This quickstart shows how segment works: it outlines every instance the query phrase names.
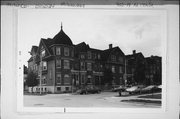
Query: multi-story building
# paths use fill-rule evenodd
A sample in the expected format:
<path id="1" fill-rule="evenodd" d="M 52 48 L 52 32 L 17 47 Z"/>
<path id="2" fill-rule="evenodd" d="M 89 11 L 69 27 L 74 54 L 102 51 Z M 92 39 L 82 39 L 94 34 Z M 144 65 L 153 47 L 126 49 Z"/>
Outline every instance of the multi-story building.
<path id="1" fill-rule="evenodd" d="M 129 55 L 126 55 L 126 60 L 125 64 L 126 70 L 125 75 L 126 79 L 126 83 L 130 85 L 139 84 L 144 84 L 145 80 L 145 59 L 142 53 L 140 52 L 136 53 L 136 50 L 133 50 L 133 53 Z"/>
<path id="2" fill-rule="evenodd" d="M 67 35 L 65 34 L 61 24 L 61 29 L 59 33 L 54 36 L 53 38 L 43 39 L 40 40 L 39 46 L 33 46 L 30 53 L 32 57 L 28 61 L 28 69 L 37 72 L 39 76 L 40 86 L 37 86 L 37 90 L 40 90 L 40 87 L 42 91 L 55 93 L 62 92 L 66 92 L 71 91 L 74 86 L 79 88 L 83 86 L 89 85 L 93 85 L 100 86 L 102 85 L 104 73 L 104 69 L 110 69 L 112 72 L 112 79 L 113 77 L 112 84 L 115 85 L 119 85 L 124 83 L 123 74 L 124 76 L 124 68 L 125 56 L 119 47 L 114 47 L 110 44 L 108 49 L 104 50 L 95 49 L 90 47 L 89 45 L 84 42 L 75 45 Z"/>
<path id="3" fill-rule="evenodd" d="M 140 52 L 136 53 L 136 52 L 134 49 L 133 52 L 131 55 L 126 55 L 125 66 L 125 76 L 126 84 L 132 85 L 135 84 L 151 85 L 153 84 L 160 85 L 162 80 L 161 77 L 161 67 L 162 63 L 161 61 L 161 57 L 158 56 L 144 57 L 142 53 Z"/>
<path id="4" fill-rule="evenodd" d="M 162 73 L 161 75 L 162 70 L 162 66 L 161 61 L 162 63 L 161 59 L 162 61 L 161 57 L 157 56 L 153 56 L 145 58 L 146 62 L 146 67 L 145 71 L 146 83 L 148 85 L 156 84 L 157 85 L 161 85 L 162 79 L 161 79 L 162 77 Z"/>

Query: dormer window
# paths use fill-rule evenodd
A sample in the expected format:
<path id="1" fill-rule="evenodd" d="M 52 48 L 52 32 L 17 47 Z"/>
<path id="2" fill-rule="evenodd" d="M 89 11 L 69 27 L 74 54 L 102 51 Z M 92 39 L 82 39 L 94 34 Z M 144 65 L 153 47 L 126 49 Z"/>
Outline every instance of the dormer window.
<path id="1" fill-rule="evenodd" d="M 116 56 L 115 55 L 111 55 L 111 59 L 112 61 L 116 61 Z"/>
<path id="2" fill-rule="evenodd" d="M 64 50 L 64 56 L 69 56 L 69 48 L 65 47 Z"/>
<path id="3" fill-rule="evenodd" d="M 61 55 L 61 47 L 56 47 L 56 55 Z"/>
<path id="4" fill-rule="evenodd" d="M 44 57 L 45 56 L 45 52 L 44 48 L 41 52 L 41 56 Z"/>

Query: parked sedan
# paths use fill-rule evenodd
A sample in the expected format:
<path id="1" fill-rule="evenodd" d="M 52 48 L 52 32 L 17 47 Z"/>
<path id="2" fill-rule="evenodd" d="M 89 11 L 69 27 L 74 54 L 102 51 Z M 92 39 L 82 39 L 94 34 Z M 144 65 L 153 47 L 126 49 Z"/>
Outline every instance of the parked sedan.
<path id="1" fill-rule="evenodd" d="M 140 93 L 141 89 L 141 87 L 137 86 L 133 86 L 131 87 L 126 89 L 127 92 L 129 92 L 129 94 L 138 93 Z"/>
<path id="2" fill-rule="evenodd" d="M 144 93 L 151 93 L 158 87 L 154 85 L 149 85 L 151 86 L 148 86 L 142 89 L 141 92 Z"/>
<path id="3" fill-rule="evenodd" d="M 86 88 L 87 93 L 95 94 L 96 93 L 100 93 L 101 91 L 98 87 L 92 86 L 90 86 Z"/>
<path id="4" fill-rule="evenodd" d="M 101 91 L 98 87 L 92 86 L 87 86 L 84 88 L 82 88 L 76 91 L 77 94 L 91 94 L 100 93 Z"/>
<path id="5" fill-rule="evenodd" d="M 76 92 L 76 94 L 87 94 L 87 90 L 85 89 L 78 89 Z"/>
<path id="6" fill-rule="evenodd" d="M 121 85 L 121 86 L 113 88 L 112 91 L 115 92 L 120 91 L 126 89 L 126 87 Z"/>

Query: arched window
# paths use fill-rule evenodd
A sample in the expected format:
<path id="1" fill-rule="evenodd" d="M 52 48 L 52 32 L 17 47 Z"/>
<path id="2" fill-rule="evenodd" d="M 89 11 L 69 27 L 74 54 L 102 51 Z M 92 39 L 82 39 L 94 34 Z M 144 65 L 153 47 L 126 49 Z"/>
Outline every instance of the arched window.
<path id="1" fill-rule="evenodd" d="M 70 69 L 70 64 L 69 60 L 64 60 L 64 69 Z"/>
<path id="2" fill-rule="evenodd" d="M 56 83 L 59 84 L 61 83 L 61 74 L 59 72 L 56 76 Z"/>
<path id="3" fill-rule="evenodd" d="M 70 84 L 70 78 L 68 74 L 65 74 L 64 77 L 64 84 Z"/>

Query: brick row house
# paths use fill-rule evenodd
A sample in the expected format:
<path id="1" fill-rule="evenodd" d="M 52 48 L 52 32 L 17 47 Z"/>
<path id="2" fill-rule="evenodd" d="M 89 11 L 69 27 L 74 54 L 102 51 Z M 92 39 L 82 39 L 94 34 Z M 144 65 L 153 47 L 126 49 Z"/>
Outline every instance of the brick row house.
<path id="1" fill-rule="evenodd" d="M 145 77 L 147 86 L 148 85 L 160 85 L 162 82 L 162 73 L 161 75 L 162 69 L 162 58 L 158 56 L 150 56 L 152 57 L 147 57 L 145 58 L 146 62 Z"/>
<path id="2" fill-rule="evenodd" d="M 61 31 L 52 38 L 44 39 L 42 38 L 40 41 L 39 46 L 32 46 L 31 53 L 30 51 L 31 57 L 28 61 L 28 70 L 36 72 L 38 74 L 38 78 L 43 92 L 53 92 L 51 93 L 67 92 L 71 91 L 73 87 L 80 88 L 84 86 L 91 85 L 101 87 L 104 81 L 104 69 L 109 69 L 112 73 L 112 85 L 123 85 L 124 83 L 125 61 L 125 55 L 119 47 L 114 47 L 110 44 L 108 49 L 102 50 L 92 48 L 84 42 L 75 45 L 69 37 L 65 34 L 61 24 Z M 36 91 L 41 90 L 38 85 Z"/>
<path id="3" fill-rule="evenodd" d="M 138 85 L 136 84 L 143 85 L 161 85 L 162 78 L 161 76 L 162 68 L 161 70 L 162 64 L 161 57 L 157 56 L 145 57 L 144 56 L 141 52 L 136 53 L 136 50 L 133 50 L 133 53 L 129 55 L 126 55 L 125 65 L 126 69 L 125 72 L 126 76 L 125 81 L 127 85 Z"/>

